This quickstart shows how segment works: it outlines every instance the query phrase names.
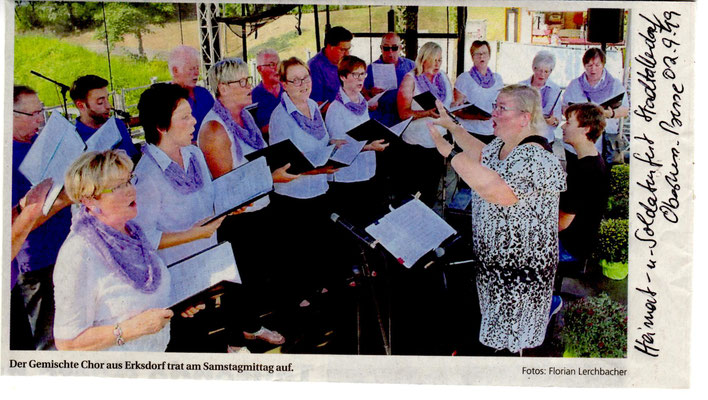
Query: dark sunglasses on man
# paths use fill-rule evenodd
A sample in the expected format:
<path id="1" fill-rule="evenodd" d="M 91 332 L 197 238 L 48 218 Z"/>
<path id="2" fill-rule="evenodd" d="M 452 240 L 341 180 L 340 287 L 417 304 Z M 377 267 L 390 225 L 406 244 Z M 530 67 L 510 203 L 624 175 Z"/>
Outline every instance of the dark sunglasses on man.
<path id="1" fill-rule="evenodd" d="M 399 46 L 398 45 L 394 45 L 392 46 L 381 46 L 382 50 L 385 51 L 394 51 L 394 52 L 399 50 Z"/>

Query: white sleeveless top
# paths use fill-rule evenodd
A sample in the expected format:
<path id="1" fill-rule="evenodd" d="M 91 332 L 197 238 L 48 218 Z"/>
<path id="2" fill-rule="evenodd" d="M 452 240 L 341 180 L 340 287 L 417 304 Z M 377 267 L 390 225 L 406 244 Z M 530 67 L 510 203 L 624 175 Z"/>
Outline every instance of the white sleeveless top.
<path id="1" fill-rule="evenodd" d="M 435 146 L 427 126 L 427 121 L 432 120 L 429 116 L 424 118 L 416 119 L 411 122 L 407 129 L 403 132 L 402 137 L 406 143 L 414 145 L 419 145 L 426 148 L 434 148 Z M 449 107 L 452 101 L 453 95 L 453 90 L 446 74 L 442 71 L 446 90 L 446 95 L 443 103 L 445 107 Z M 414 92 L 414 96 L 422 93 L 426 90 L 422 90 L 414 79 L 415 85 Z M 410 108 L 415 111 L 420 111 L 423 109 L 413 100 Z M 442 136 L 445 134 L 445 128 L 440 126 L 436 126 Z M 415 78 L 415 69 L 407 74 Z"/>
<path id="2" fill-rule="evenodd" d="M 208 112 L 203 121 L 200 130 L 200 135 L 202 129 L 206 126 L 209 121 L 214 121 L 220 124 L 226 132 L 231 144 L 230 146 L 230 150 L 232 158 L 232 168 L 235 168 L 246 163 L 248 160 L 244 156 L 257 150 L 247 144 L 239 138 L 235 139 L 234 136 L 230 133 L 221 117 L 212 109 Z M 252 212 L 260 210 L 267 206 L 270 203 L 269 196 L 266 196 L 253 203 L 253 206 L 247 208 L 245 212 Z M 242 150 L 243 155 L 240 160 L 237 156 L 235 140 L 237 140 Z M 252 118 L 250 113 L 244 113 L 246 118 Z M 201 136 L 199 136 L 199 140 L 201 140 Z"/>

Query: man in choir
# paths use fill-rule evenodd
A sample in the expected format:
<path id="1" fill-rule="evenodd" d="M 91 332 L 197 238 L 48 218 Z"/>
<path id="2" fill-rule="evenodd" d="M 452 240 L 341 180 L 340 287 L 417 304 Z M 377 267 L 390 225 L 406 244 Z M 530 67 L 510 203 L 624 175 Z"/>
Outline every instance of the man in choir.
<path id="1" fill-rule="evenodd" d="M 70 96 L 79 112 L 79 116 L 76 121 L 76 129 L 81 138 L 85 141 L 102 126 L 106 123 L 111 116 L 111 106 L 107 89 L 108 81 L 96 75 L 86 75 L 78 78 L 74 81 L 70 90 Z M 116 123 L 122 139 L 116 147 L 125 150 L 128 155 L 134 159 L 139 157 L 139 153 L 132 141 L 131 137 L 125 124 L 117 118 Z"/>
<path id="2" fill-rule="evenodd" d="M 353 36 L 351 32 L 345 28 L 340 26 L 335 26 L 326 32 L 325 37 L 325 47 L 307 62 L 312 80 L 312 91 L 310 98 L 321 104 L 325 101 L 332 102 L 335 98 L 341 85 L 338 75 L 338 64 L 344 56 L 348 55 L 351 48 L 351 43 Z"/>
<path id="3" fill-rule="evenodd" d="M 210 92 L 206 89 L 197 85 L 200 69 L 199 52 L 195 49 L 191 47 L 182 45 L 173 49 L 168 58 L 168 65 L 172 79 L 172 83 L 178 84 L 189 92 L 188 102 L 192 111 L 192 115 L 197 121 L 193 135 L 192 143 L 196 143 L 198 134 L 203 120 L 207 113 L 211 110 L 214 103 L 214 99 Z"/>
<path id="4" fill-rule="evenodd" d="M 54 349 L 53 330 L 54 306 L 52 274 L 58 252 L 69 231 L 71 223 L 71 211 L 66 206 L 70 204 L 68 197 L 62 192 L 46 216 L 40 216 L 34 225 L 34 230 L 27 236 L 11 266 L 11 310 L 10 349 L 17 350 Z M 13 103 L 12 204 L 16 204 L 13 214 L 22 214 L 22 207 L 29 205 L 20 201 L 30 190 L 32 185 L 19 169 L 44 121 L 43 106 L 35 91 L 25 86 L 15 86 Z"/>
<path id="5" fill-rule="evenodd" d="M 278 65 L 280 60 L 278 54 L 275 50 L 268 48 L 258 52 L 256 58 L 258 72 L 261 77 L 261 82 L 252 90 L 251 94 L 253 103 L 258 104 L 255 114 L 255 122 L 264 134 L 269 133 L 269 123 L 271 115 L 276 106 L 280 103 L 282 88 L 278 72 Z"/>
<path id="6" fill-rule="evenodd" d="M 382 53 L 380 58 L 373 62 L 373 64 L 391 64 L 395 66 L 397 82 L 397 88 L 389 90 L 378 99 L 378 106 L 370 112 L 371 118 L 376 120 L 389 127 L 394 125 L 400 121 L 397 109 L 397 101 L 398 87 L 401 83 L 405 74 L 409 72 L 415 68 L 415 62 L 407 58 L 401 56 L 402 45 L 400 36 L 392 31 L 383 36 L 380 47 Z M 367 76 L 364 82 L 364 88 L 362 92 L 367 99 L 375 96 L 384 91 L 384 89 L 375 86 L 373 68 L 371 64 L 367 68 Z"/>

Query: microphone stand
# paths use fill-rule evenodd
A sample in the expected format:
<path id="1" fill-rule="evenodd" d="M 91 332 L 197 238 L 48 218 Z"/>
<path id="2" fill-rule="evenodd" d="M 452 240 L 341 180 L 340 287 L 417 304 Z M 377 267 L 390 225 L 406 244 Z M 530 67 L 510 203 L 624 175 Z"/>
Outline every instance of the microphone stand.
<path id="1" fill-rule="evenodd" d="M 45 76 L 33 70 L 29 72 L 54 84 L 60 88 L 63 99 L 63 103 L 64 117 L 68 119 L 69 118 L 67 106 L 67 93 L 70 89 L 70 87 Z"/>

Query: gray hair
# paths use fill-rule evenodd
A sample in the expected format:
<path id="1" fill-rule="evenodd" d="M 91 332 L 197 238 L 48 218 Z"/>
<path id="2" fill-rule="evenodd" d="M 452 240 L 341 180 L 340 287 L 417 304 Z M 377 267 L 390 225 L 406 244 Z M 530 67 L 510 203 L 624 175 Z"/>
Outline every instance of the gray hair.
<path id="1" fill-rule="evenodd" d="M 238 80 L 243 78 L 249 76 L 249 68 L 247 63 L 240 58 L 227 58 L 215 63 L 209 70 L 207 74 L 207 83 L 209 88 L 215 97 L 219 97 L 218 88 L 219 83 Z"/>
<path id="2" fill-rule="evenodd" d="M 442 54 L 442 48 L 437 44 L 433 42 L 426 42 L 420 49 L 417 56 L 416 61 L 415 74 L 420 75 L 423 71 L 423 64 L 426 60 L 429 61 L 433 59 L 437 56 Z"/>
<path id="3" fill-rule="evenodd" d="M 533 68 L 539 68 L 544 65 L 549 66 L 552 72 L 555 67 L 556 61 L 554 55 L 548 51 L 544 50 L 540 50 L 536 55 L 533 60 L 532 65 Z"/>
<path id="4" fill-rule="evenodd" d="M 266 55 L 272 55 L 279 58 L 279 55 L 277 51 L 271 48 L 266 48 L 259 51 L 256 56 L 256 60 L 258 65 L 260 65 Z"/>
<path id="5" fill-rule="evenodd" d="M 192 47 L 184 45 L 182 45 L 173 49 L 170 53 L 168 60 L 168 67 L 171 73 L 173 67 L 177 67 L 183 65 L 183 62 L 191 57 L 199 61 L 199 54 L 198 50 Z"/>
<path id="6" fill-rule="evenodd" d="M 513 84 L 504 87 L 500 90 L 499 95 L 503 94 L 514 98 L 514 101 L 519 111 L 523 112 L 527 112 L 531 115 L 531 119 L 529 128 L 536 134 L 540 134 L 542 135 L 546 128 L 546 123 L 544 119 L 540 94 L 538 90 L 528 85 Z"/>

